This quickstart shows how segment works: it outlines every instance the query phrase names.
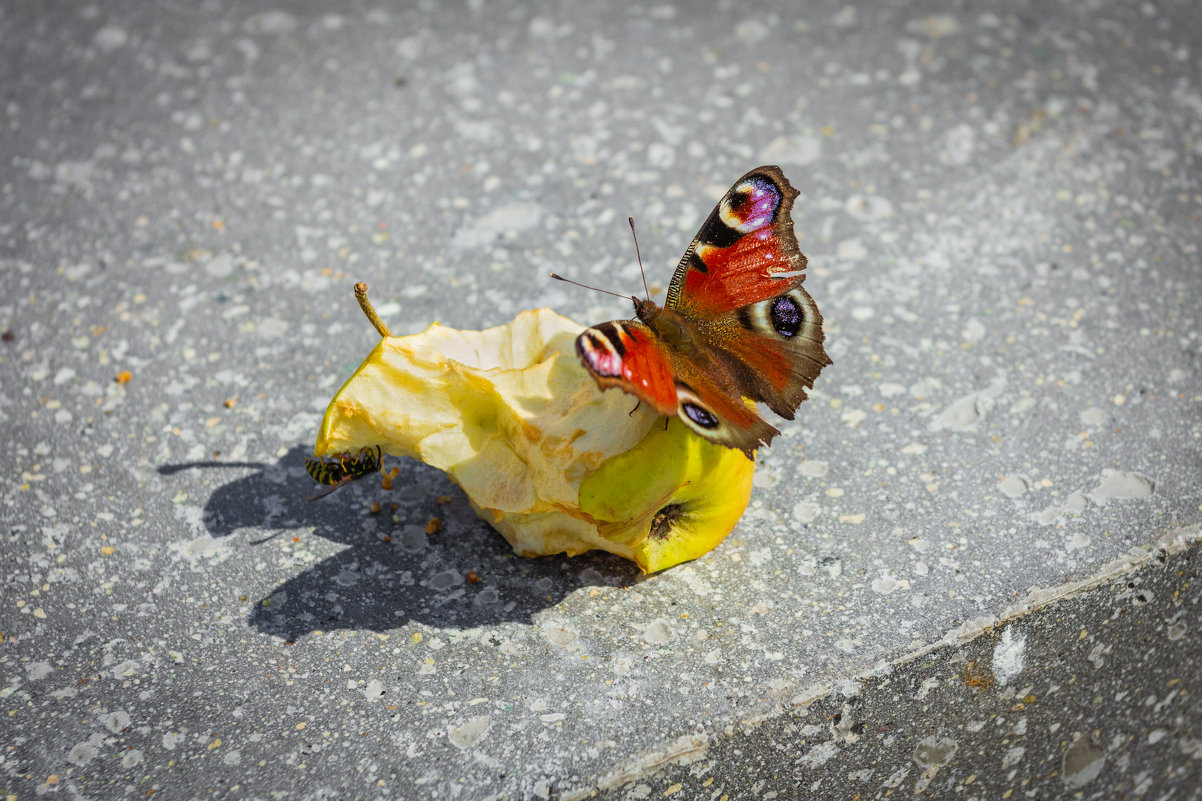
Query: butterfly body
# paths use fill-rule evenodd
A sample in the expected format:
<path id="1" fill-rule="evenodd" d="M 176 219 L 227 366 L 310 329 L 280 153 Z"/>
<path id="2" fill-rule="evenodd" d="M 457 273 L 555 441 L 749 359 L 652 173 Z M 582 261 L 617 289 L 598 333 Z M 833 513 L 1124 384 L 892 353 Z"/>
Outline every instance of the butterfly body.
<path id="1" fill-rule="evenodd" d="M 679 263 L 662 307 L 647 299 L 633 298 L 635 319 L 607 322 L 585 330 L 577 340 L 577 353 L 602 388 L 618 387 L 647 402 L 661 414 L 676 415 L 698 434 L 717 443 L 752 453 L 780 432 L 757 414 L 756 403 L 762 402 L 779 415 L 790 420 L 823 366 L 831 363 L 823 348 L 822 316 L 802 285 L 806 260 L 796 243 L 790 211 L 797 193 L 777 167 L 761 167 L 747 173 L 728 191 L 702 226 Z"/>

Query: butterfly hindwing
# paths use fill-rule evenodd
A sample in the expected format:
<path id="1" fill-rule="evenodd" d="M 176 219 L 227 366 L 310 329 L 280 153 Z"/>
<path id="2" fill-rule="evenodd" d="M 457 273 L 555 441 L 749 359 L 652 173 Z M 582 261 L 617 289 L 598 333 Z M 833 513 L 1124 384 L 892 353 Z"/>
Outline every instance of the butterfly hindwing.
<path id="1" fill-rule="evenodd" d="M 750 458 L 758 447 L 768 443 L 780 432 L 761 418 L 756 411 L 754 404 L 748 403 L 739 389 L 739 377 L 719 354 L 712 351 L 694 351 L 687 357 L 671 353 L 672 363 L 676 372 L 677 413 L 684 424 L 700 435 L 716 443 L 741 450 Z"/>
<path id="2" fill-rule="evenodd" d="M 729 315 L 714 320 L 712 341 L 721 352 L 731 355 L 743 369 L 748 396 L 764 402 L 778 415 L 790 421 L 823 367 L 832 363 L 823 347 L 822 316 L 810 295 L 799 286 L 775 297 L 739 308 Z M 727 336 L 726 332 L 733 327 L 731 317 L 745 333 Z"/>

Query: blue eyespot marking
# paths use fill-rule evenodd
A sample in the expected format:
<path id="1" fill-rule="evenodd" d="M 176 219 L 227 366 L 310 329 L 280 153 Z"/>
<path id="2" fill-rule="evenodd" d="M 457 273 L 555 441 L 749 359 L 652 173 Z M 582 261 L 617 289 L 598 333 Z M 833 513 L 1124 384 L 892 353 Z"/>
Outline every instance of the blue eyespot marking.
<path id="1" fill-rule="evenodd" d="M 771 305 L 770 316 L 774 330 L 782 336 L 790 338 L 798 333 L 804 321 L 804 316 L 801 308 L 795 299 L 788 295 L 784 295 L 774 300 Z"/>

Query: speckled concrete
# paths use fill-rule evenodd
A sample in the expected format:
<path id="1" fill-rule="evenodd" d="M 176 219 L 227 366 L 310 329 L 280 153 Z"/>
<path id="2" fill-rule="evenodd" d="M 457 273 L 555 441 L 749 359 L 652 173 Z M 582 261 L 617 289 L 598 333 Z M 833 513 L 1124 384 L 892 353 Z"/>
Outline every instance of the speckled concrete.
<path id="1" fill-rule="evenodd" d="M 1095 578 L 1032 593 L 995 624 L 948 638 L 943 647 L 919 649 L 852 681 L 843 680 L 789 700 L 776 714 L 680 739 L 654 755 L 668 764 L 633 781 L 616 780 L 591 797 L 603 799 L 690 798 L 829 799 L 909 797 L 980 799 L 1039 799 L 1202 798 L 1202 654 L 1197 633 L 1202 596 L 1202 556 L 1196 527 L 1110 564 Z"/>
<path id="2" fill-rule="evenodd" d="M 1202 196 L 1202 14 L 1195 3 L 1020 3 L 951 15 L 939 4 L 714 5 L 433 3 L 412 7 L 346 4 L 52 2 L 0 4 L 0 333 L 0 421 L 9 444 L 1 471 L 0 774 L 13 796 L 289 798 L 532 798 L 689 792 L 736 798 L 811 791 L 896 792 L 1060 792 L 1181 797 L 1198 764 L 1196 544 L 1202 513 L 1202 263 L 1198 250 Z M 760 463 L 751 507 L 730 539 L 703 559 L 646 579 L 614 557 L 516 559 L 440 473 L 405 462 L 391 492 L 364 482 L 313 504 L 303 463 L 325 403 L 374 342 L 350 289 L 365 279 L 394 331 L 494 325 L 541 305 L 590 323 L 630 314 L 628 304 L 545 280 L 548 270 L 633 293 L 640 285 L 623 216 L 635 214 L 653 286 L 661 289 L 698 223 L 728 184 L 757 163 L 779 163 L 801 192 L 794 213 L 836 363 Z M 1101 621 L 1119 602 L 1111 588 L 1080 594 L 970 642 L 929 652 L 935 669 L 899 659 L 993 625 L 1037 588 L 1092 580 L 1167 536 L 1185 573 L 1136 565 L 1159 589 L 1138 619 L 1156 640 L 1149 677 L 1127 667 L 1122 638 L 1079 641 L 1065 614 Z M 851 704 L 850 681 L 871 675 L 865 692 L 899 695 L 893 745 L 869 728 L 826 736 L 814 710 Z M 1062 712 L 1077 692 L 1047 678 L 1088 644 L 1103 646 L 1093 678 L 1106 714 Z M 1049 724 L 1029 746 L 992 726 L 1018 724 L 1028 684 Z M 1025 672 L 1001 685 L 1012 664 L 990 660 L 1008 631 L 1027 637 Z M 904 700 L 937 672 L 940 704 Z M 1031 748 L 1021 764 L 977 750 Z"/>

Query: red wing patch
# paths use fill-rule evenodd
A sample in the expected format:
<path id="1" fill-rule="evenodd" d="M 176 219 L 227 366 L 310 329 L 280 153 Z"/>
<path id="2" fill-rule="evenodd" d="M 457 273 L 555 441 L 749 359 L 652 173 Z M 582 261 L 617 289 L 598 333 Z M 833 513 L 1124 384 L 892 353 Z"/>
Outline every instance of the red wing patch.
<path id="1" fill-rule="evenodd" d="M 585 366 L 594 376 L 602 388 L 616 386 L 651 404 L 660 414 L 671 415 L 677 412 L 677 397 L 673 371 L 667 354 L 650 329 L 640 321 L 610 321 L 585 330 L 576 340 L 577 352 Z"/>

